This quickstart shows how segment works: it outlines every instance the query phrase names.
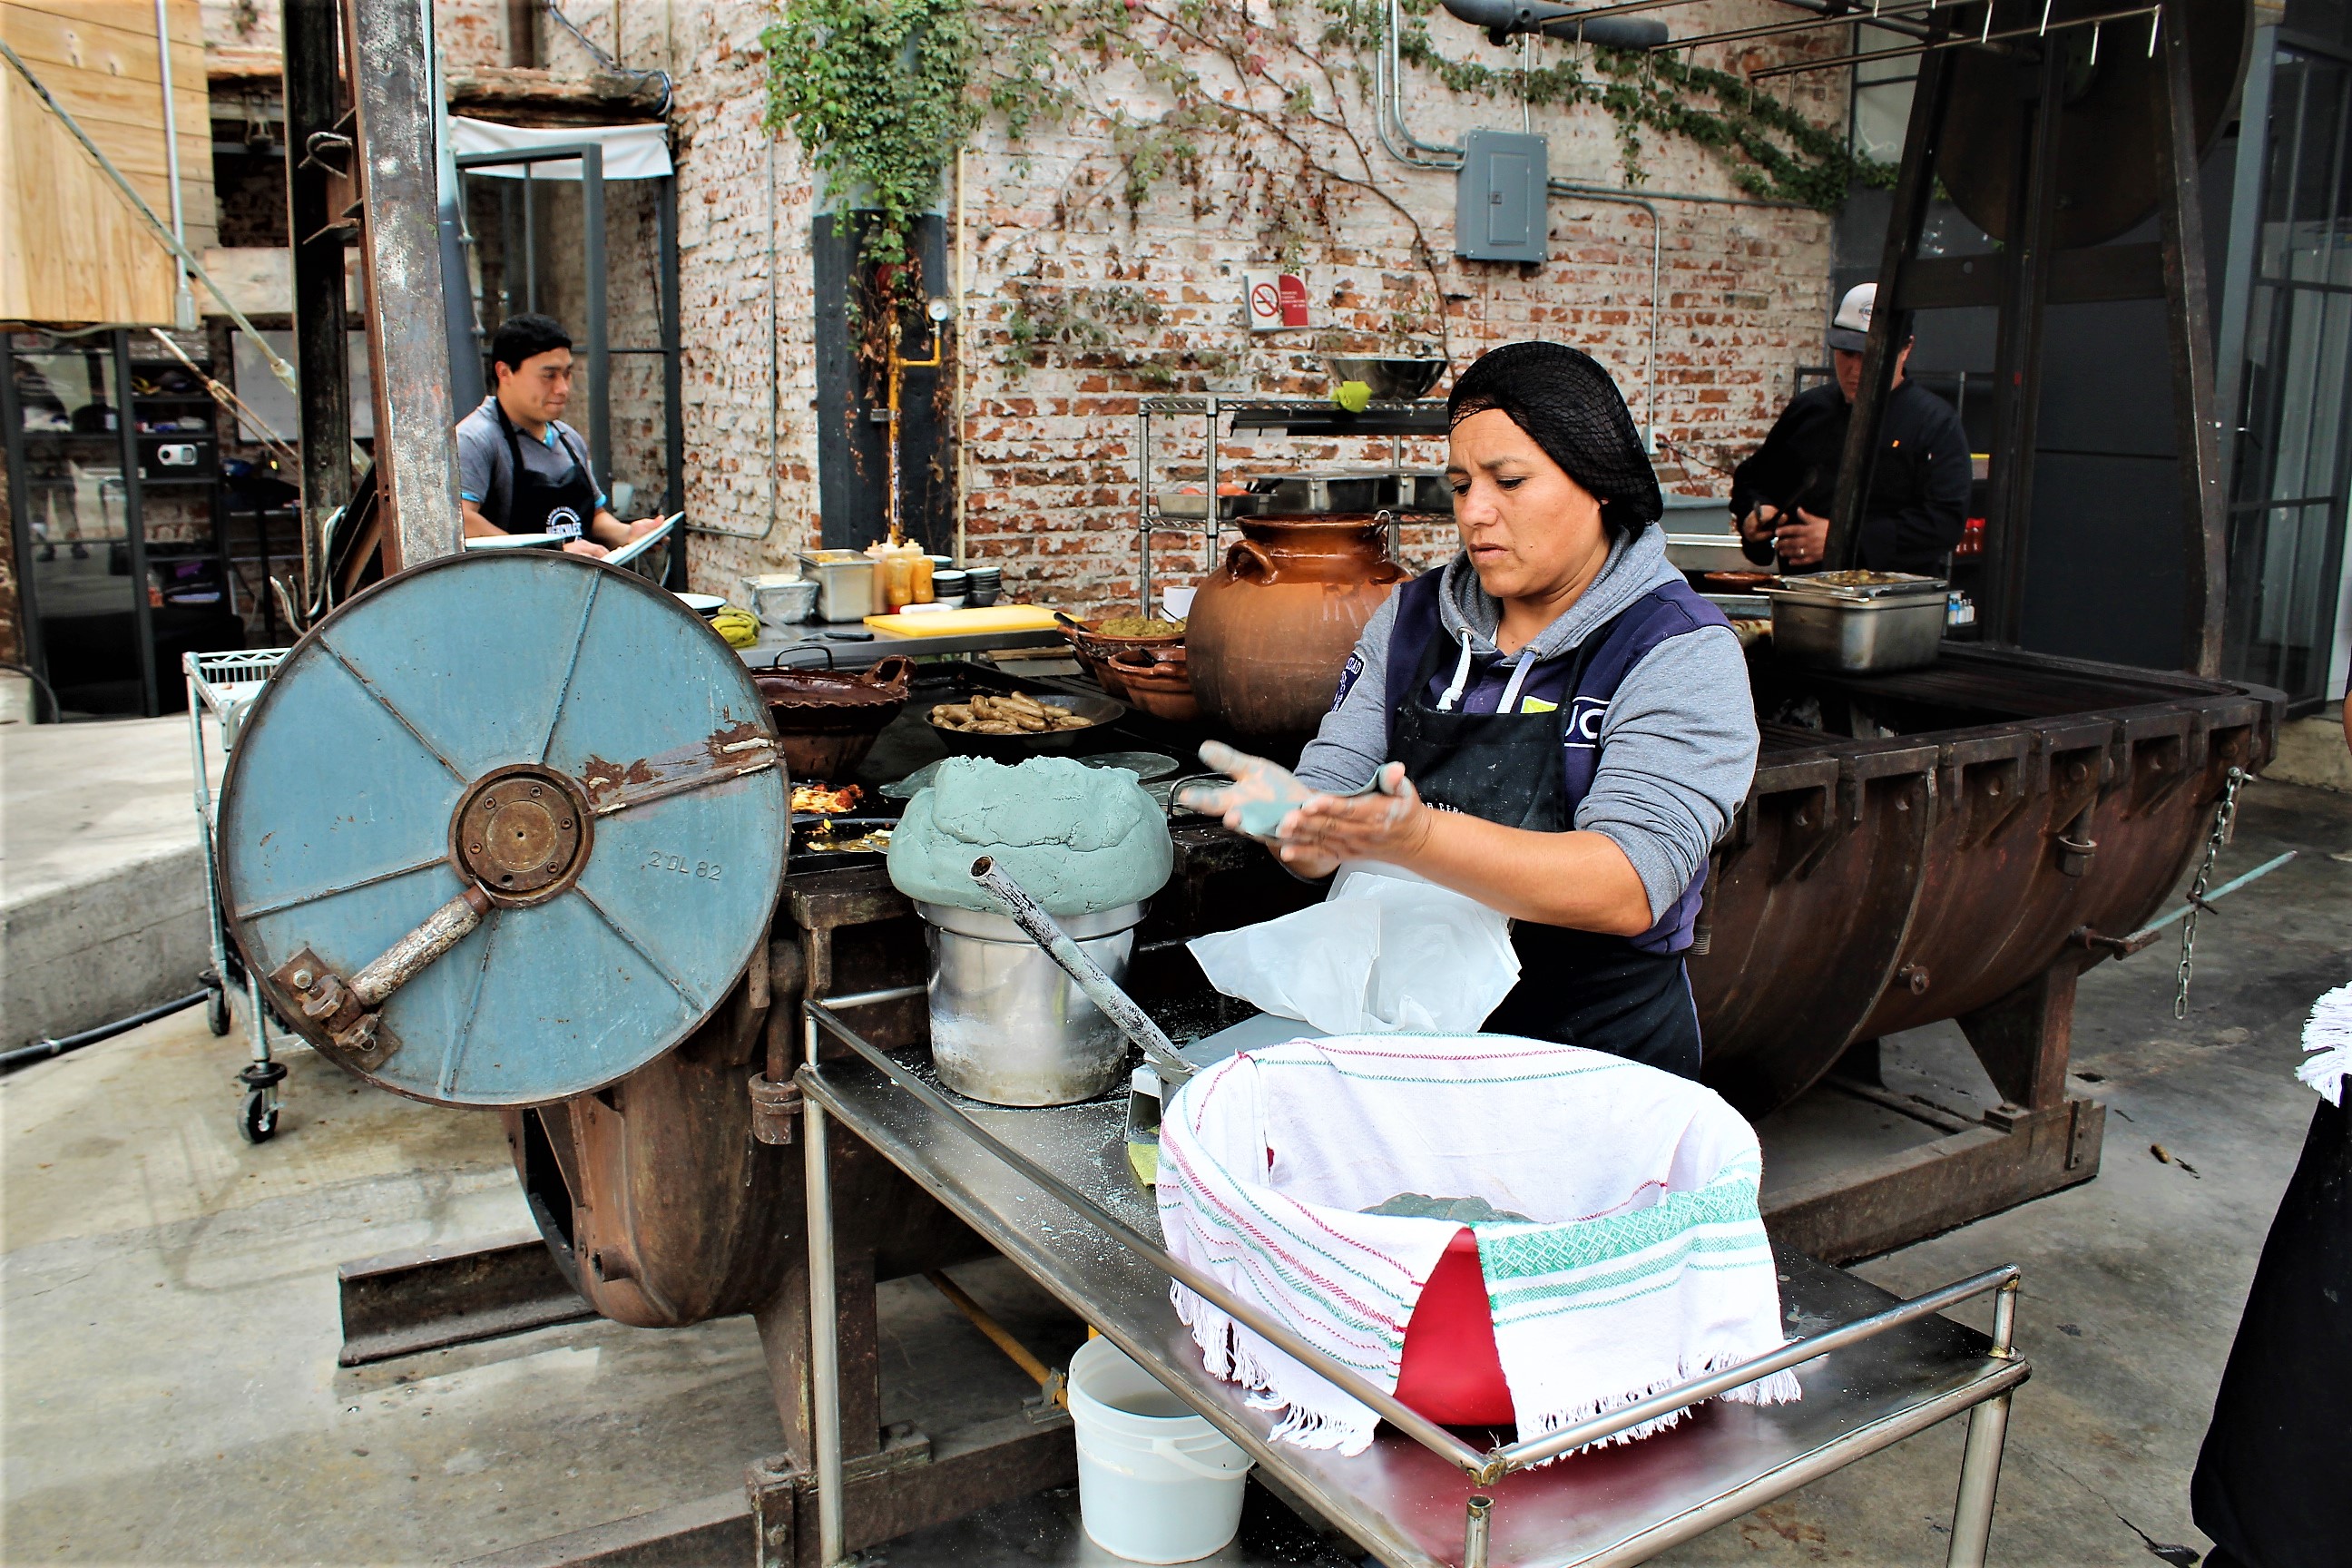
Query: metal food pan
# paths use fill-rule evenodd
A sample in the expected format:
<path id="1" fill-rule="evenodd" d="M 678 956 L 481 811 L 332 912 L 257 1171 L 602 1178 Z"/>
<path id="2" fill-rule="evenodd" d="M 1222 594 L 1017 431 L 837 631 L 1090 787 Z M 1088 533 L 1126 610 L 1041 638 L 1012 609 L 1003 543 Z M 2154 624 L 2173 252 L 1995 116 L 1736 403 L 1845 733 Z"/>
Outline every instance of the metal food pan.
<path id="1" fill-rule="evenodd" d="M 1770 602 L 1775 656 L 1801 667 L 1847 672 L 1881 672 L 1916 668 L 1935 663 L 1940 650 L 1948 612 L 1944 595 L 1849 599 L 1786 589 L 1765 589 L 1762 595 Z"/>
<path id="2" fill-rule="evenodd" d="M 797 554 L 803 574 L 818 584 L 818 616 L 826 622 L 856 622 L 883 610 L 877 581 L 877 562 L 857 551 L 824 550 Z"/>

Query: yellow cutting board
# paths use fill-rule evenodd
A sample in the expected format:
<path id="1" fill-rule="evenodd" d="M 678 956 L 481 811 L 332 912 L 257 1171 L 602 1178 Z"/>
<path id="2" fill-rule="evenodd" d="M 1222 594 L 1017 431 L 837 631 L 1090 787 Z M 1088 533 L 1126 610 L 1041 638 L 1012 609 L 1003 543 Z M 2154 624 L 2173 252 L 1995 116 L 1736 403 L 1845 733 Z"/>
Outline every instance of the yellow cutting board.
<path id="1" fill-rule="evenodd" d="M 911 637 L 959 636 L 1003 632 L 1055 629 L 1058 624 L 1052 610 L 1033 605 L 1003 605 L 981 608 L 964 608 L 912 615 L 898 614 L 866 616 L 863 624 L 879 633 Z"/>

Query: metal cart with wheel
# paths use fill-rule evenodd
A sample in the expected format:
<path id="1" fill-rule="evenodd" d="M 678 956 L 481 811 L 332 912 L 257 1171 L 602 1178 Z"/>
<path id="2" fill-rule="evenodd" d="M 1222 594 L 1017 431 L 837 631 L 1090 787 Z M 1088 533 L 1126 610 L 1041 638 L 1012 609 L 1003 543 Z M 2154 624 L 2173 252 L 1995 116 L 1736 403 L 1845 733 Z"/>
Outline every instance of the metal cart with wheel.
<path id="1" fill-rule="evenodd" d="M 278 1088 L 288 1070 L 272 1058 L 268 1035 L 268 1011 L 256 977 L 246 968 L 224 922 L 215 842 L 215 805 L 209 772 L 205 719 L 211 717 L 224 758 L 235 748 L 243 719 L 289 650 L 273 648 L 184 655 L 193 761 L 193 790 L 205 869 L 211 967 L 202 980 L 207 993 L 206 1019 L 214 1036 L 226 1037 L 233 1025 L 228 988 L 241 984 L 247 994 L 252 1058 L 236 1077 L 244 1092 L 238 1129 L 247 1142 L 261 1143 L 275 1135 L 279 1113 Z"/>

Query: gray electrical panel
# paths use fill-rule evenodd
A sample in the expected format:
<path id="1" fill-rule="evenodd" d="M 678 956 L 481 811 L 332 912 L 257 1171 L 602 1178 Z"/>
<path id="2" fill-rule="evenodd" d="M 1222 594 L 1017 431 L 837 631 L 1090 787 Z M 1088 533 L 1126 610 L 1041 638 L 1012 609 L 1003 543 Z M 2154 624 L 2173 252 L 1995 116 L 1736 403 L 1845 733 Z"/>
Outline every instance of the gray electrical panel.
<path id="1" fill-rule="evenodd" d="M 1539 135 L 1473 129 L 1466 136 L 1463 163 L 1457 174 L 1455 254 L 1465 259 L 1540 263 L 1548 258 L 1548 139 Z"/>

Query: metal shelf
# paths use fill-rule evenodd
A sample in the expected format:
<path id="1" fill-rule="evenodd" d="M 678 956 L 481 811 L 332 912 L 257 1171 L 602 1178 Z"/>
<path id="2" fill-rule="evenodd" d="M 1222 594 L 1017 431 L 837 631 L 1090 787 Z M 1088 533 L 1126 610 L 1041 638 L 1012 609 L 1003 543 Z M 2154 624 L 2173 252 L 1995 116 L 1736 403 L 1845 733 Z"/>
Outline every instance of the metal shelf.
<path id="1" fill-rule="evenodd" d="M 1296 395 L 1214 395 L 1148 397 L 1138 402 L 1138 499 L 1134 532 L 1138 542 L 1138 587 L 1140 614 L 1151 616 L 1153 596 L 1150 539 L 1154 532 L 1203 537 L 1213 572 L 1221 554 L 1224 519 L 1219 495 L 1221 418 L 1230 417 L 1232 431 L 1279 437 L 1345 437 L 1390 440 L 1391 473 L 1403 474 L 1402 443 L 1406 438 L 1445 434 L 1447 404 L 1443 400 L 1374 400 L 1362 413 L 1351 414 L 1321 396 Z M 1160 510 L 1151 479 L 1152 423 L 1155 418 L 1199 418 L 1206 420 L 1203 513 L 1197 519 L 1174 516 Z M 1401 545 L 1400 512 L 1391 512 L 1389 552 L 1393 558 Z"/>

